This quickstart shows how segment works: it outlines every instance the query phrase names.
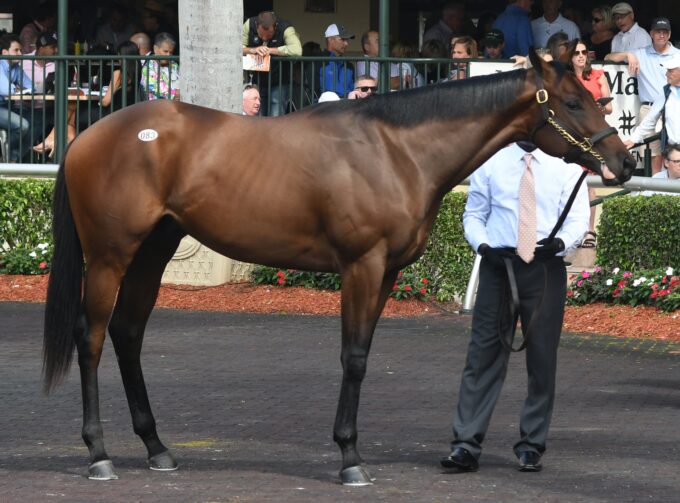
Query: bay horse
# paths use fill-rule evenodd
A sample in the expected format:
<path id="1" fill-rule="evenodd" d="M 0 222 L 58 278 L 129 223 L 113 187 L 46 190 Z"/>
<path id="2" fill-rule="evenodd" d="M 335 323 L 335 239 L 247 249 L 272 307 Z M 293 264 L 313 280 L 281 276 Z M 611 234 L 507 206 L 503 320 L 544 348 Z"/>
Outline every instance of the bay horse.
<path id="1" fill-rule="evenodd" d="M 158 437 L 143 377 L 140 356 L 145 326 L 156 300 L 163 271 L 183 236 L 189 235 L 216 251 L 237 260 L 285 268 L 333 272 L 341 274 L 342 382 L 333 434 L 342 454 L 341 482 L 350 485 L 367 485 L 373 481 L 357 450 L 357 418 L 359 397 L 374 329 L 399 270 L 421 256 L 444 195 L 502 147 L 516 140 L 531 140 L 547 153 L 592 168 L 610 185 L 629 180 L 636 163 L 612 128 L 608 127 L 590 94 L 558 64 L 548 64 L 532 53 L 533 68 L 446 83 L 358 100 L 321 104 L 278 118 L 246 117 L 182 103 L 159 101 L 142 103 L 114 113 L 83 132 L 67 150 L 57 176 L 54 204 L 54 257 L 47 295 L 44 337 L 44 380 L 48 392 L 65 378 L 77 348 L 83 399 L 82 436 L 90 452 L 89 478 L 102 480 L 118 478 L 104 446 L 99 407 L 97 371 L 107 328 L 115 349 L 136 435 L 145 443 L 151 470 L 174 470 L 179 465 Z"/>

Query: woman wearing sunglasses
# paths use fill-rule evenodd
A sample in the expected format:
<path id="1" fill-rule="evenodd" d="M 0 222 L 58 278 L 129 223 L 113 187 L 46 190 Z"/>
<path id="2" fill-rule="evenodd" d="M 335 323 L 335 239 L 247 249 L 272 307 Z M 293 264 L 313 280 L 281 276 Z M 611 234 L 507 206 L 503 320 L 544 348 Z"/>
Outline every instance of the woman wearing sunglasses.
<path id="1" fill-rule="evenodd" d="M 603 69 L 592 69 L 588 48 L 583 40 L 578 39 L 571 42 L 565 55 L 567 68 L 574 73 L 577 78 L 581 83 L 590 93 L 598 104 L 604 116 L 613 112 L 611 102 L 605 102 L 607 98 L 611 97 L 610 89 Z M 595 219 L 596 209 L 594 205 L 591 210 L 589 230 L 580 247 L 585 248 L 594 248 L 596 244 L 597 235 L 595 231 Z M 594 189 L 589 187 L 588 192 L 590 201 L 596 197 Z"/>
<path id="2" fill-rule="evenodd" d="M 604 5 L 593 8 L 591 15 L 592 34 L 590 34 L 590 40 L 586 40 L 587 44 L 595 54 L 595 60 L 604 60 L 604 57 L 611 52 L 611 42 L 614 36 L 615 27 L 610 6 Z"/>

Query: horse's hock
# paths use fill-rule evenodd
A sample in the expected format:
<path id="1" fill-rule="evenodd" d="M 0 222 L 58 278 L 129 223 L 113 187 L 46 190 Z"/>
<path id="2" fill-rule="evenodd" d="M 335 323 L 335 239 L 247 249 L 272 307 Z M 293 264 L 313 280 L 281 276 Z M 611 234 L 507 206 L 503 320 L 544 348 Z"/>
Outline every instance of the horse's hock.
<path id="1" fill-rule="evenodd" d="M 253 265 L 233 260 L 223 256 L 206 247 L 191 237 L 183 238 L 171 260 L 167 265 L 162 277 L 162 282 L 167 283 L 206 286 L 213 286 L 230 282 L 245 281 L 249 279 Z"/>

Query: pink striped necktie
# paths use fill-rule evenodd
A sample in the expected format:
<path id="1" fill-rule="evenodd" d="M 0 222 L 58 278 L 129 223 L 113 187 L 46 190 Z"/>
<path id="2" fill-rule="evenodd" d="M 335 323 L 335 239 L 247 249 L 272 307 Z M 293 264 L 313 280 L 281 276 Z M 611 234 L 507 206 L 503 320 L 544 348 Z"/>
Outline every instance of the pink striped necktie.
<path id="1" fill-rule="evenodd" d="M 536 201 L 534 177 L 531 168 L 532 155 L 528 153 L 523 156 L 526 167 L 520 182 L 519 191 L 519 212 L 518 232 L 517 253 L 524 262 L 528 263 L 533 260 L 536 243 L 537 222 L 536 219 Z"/>

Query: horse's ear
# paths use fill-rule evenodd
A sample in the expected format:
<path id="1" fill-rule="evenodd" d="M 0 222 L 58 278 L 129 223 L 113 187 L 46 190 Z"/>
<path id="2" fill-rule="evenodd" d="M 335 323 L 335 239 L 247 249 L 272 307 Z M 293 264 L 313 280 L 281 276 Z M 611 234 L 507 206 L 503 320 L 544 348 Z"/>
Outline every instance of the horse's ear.
<path id="1" fill-rule="evenodd" d="M 543 70 L 545 62 L 541 56 L 537 54 L 533 47 L 529 47 L 529 59 L 532 66 L 538 74 L 538 75 L 543 76 Z"/>

